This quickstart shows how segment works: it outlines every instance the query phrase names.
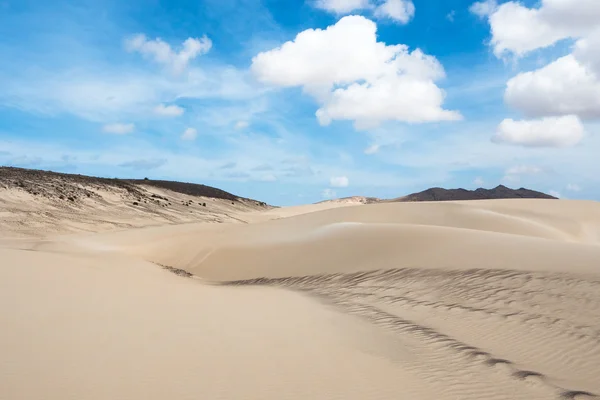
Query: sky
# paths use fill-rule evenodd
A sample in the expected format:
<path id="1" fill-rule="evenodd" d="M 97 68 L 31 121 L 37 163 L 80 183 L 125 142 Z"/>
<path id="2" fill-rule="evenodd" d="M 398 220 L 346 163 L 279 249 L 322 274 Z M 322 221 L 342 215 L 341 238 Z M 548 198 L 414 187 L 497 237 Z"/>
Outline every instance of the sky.
<path id="1" fill-rule="evenodd" d="M 570 199 L 600 199 L 600 0 L 493 1 L 439 0 L 0 0 L 0 164 L 106 177 L 166 179 L 206 184 L 276 205 L 293 205 L 355 195 L 391 198 L 433 187 L 527 187 Z"/>

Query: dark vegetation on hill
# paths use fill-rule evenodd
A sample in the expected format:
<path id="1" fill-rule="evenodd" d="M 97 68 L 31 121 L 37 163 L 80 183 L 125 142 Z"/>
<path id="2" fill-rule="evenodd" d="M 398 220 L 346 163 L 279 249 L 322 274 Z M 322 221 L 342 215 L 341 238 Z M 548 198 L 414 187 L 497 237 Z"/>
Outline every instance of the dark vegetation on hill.
<path id="1" fill-rule="evenodd" d="M 137 197 L 143 197 L 144 195 L 139 185 L 145 185 L 193 196 L 198 196 L 235 201 L 245 200 L 254 201 L 250 199 L 243 198 L 217 188 L 200 184 L 148 179 L 125 179 L 93 177 L 84 175 L 59 173 L 50 171 L 27 169 L 11 167 L 0 167 L 0 187 L 19 187 L 31 194 L 47 197 L 54 196 L 59 190 L 65 198 L 84 195 L 88 197 L 96 195 L 85 187 L 102 186 L 123 189 Z M 267 205 L 262 202 L 255 202 L 261 205 Z"/>
<path id="2" fill-rule="evenodd" d="M 500 185 L 492 189 L 487 189 L 479 188 L 475 190 L 455 189 L 431 188 L 421 192 L 411 194 L 396 199 L 390 200 L 396 202 L 437 201 L 475 200 L 494 199 L 528 198 L 535 199 L 556 199 L 556 197 L 540 192 L 524 188 L 513 189 Z"/>

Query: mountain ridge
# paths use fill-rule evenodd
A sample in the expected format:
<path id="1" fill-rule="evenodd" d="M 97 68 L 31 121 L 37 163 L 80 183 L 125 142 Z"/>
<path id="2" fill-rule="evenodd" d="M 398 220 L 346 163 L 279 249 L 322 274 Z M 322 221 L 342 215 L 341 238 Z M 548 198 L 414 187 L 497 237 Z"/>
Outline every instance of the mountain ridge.
<path id="1" fill-rule="evenodd" d="M 525 188 L 513 189 L 507 187 L 503 185 L 499 185 L 492 189 L 478 188 L 474 190 L 470 190 L 462 188 L 452 189 L 447 189 L 439 187 L 434 187 L 426 189 L 422 191 L 391 199 L 382 199 L 374 197 L 356 196 L 352 196 L 322 201 L 316 204 L 329 202 L 340 203 L 371 204 L 375 203 L 392 202 L 412 202 L 435 201 L 455 201 L 476 200 L 524 198 L 531 199 L 558 199 L 558 198 L 545 193 Z"/>

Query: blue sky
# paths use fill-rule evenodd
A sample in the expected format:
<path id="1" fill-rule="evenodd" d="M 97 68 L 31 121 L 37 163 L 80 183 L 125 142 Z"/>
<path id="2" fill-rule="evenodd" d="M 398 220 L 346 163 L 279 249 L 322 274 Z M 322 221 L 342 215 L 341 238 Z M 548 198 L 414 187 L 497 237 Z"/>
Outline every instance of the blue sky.
<path id="1" fill-rule="evenodd" d="M 0 164 L 111 177 L 146 177 L 203 183 L 282 206 L 352 195 L 395 197 L 434 186 L 475 188 L 496 186 L 529 187 L 571 198 L 600 199 L 599 171 L 600 63 L 593 49 L 600 49 L 600 3 L 595 0 L 552 0 L 521 2 L 444 0 L 275 0 L 53 0 L 0 0 Z M 563 23 L 557 30 L 545 28 Z"/>

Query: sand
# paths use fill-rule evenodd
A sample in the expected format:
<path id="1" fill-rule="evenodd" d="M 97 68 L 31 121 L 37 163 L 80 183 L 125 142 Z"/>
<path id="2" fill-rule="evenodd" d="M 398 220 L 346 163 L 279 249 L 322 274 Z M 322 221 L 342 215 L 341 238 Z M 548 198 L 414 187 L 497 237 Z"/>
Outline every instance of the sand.
<path id="1" fill-rule="evenodd" d="M 368 204 L 341 202 L 260 211 L 249 209 L 228 212 L 230 223 L 195 222 L 158 224 L 156 219 L 133 228 L 94 229 L 93 222 L 83 222 L 80 231 L 40 228 L 35 235 L 12 229 L 5 220 L 0 247 L 0 399 L 540 399 L 595 398 L 600 390 L 600 203 L 562 200 L 498 200 L 465 202 Z M 119 217 L 124 225 L 131 216 L 124 214 Z"/>

